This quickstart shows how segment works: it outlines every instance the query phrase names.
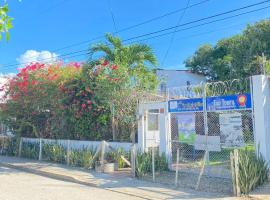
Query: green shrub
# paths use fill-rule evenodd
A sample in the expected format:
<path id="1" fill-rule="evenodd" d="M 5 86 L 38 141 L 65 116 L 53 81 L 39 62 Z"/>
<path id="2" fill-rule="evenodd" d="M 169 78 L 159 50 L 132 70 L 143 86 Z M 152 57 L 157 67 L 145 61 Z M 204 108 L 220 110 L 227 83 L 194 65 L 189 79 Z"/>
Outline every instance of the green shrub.
<path id="1" fill-rule="evenodd" d="M 17 138 L 11 138 L 7 139 L 4 139 L 0 140 L 0 154 L 3 155 L 12 156 L 16 156 L 18 154 L 19 142 Z"/>
<path id="2" fill-rule="evenodd" d="M 54 162 L 59 163 L 65 163 L 66 161 L 66 149 L 62 146 L 58 144 L 43 144 L 42 151 L 42 158 L 45 160 Z"/>
<path id="3" fill-rule="evenodd" d="M 239 177 L 240 189 L 242 193 L 247 195 L 251 191 L 264 183 L 268 180 L 269 171 L 267 167 L 267 163 L 261 155 L 257 156 L 256 155 L 254 151 L 250 151 L 246 148 L 247 149 L 241 150 L 239 152 Z"/>
<path id="4" fill-rule="evenodd" d="M 136 162 L 136 176 L 141 177 L 147 174 L 152 172 L 152 152 L 146 152 L 142 153 L 137 153 Z M 168 171 L 168 164 L 166 158 L 167 157 L 163 154 L 162 153 L 161 157 L 157 151 L 155 154 L 155 171 L 158 172 Z"/>
<path id="5" fill-rule="evenodd" d="M 33 143 L 27 142 L 23 142 L 22 147 L 21 156 L 27 158 L 34 159 L 38 159 L 39 157 L 39 143 Z"/>
<path id="6" fill-rule="evenodd" d="M 94 162 L 92 162 L 93 157 L 95 153 L 96 152 L 92 149 L 85 149 L 87 148 L 80 150 L 71 150 L 69 160 L 70 158 L 70 165 L 73 166 L 82 167 L 88 169 L 88 168 L 92 168 L 94 164 Z"/>

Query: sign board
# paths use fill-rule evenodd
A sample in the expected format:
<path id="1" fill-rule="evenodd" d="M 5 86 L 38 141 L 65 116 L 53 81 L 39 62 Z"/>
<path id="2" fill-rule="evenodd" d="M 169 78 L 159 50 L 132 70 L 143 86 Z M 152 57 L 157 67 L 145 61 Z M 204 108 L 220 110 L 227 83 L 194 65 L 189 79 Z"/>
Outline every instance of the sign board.
<path id="1" fill-rule="evenodd" d="M 168 105 L 169 112 L 187 112 L 189 111 L 194 112 L 199 111 L 203 111 L 203 99 L 201 98 L 193 98 L 191 99 L 170 100 L 169 103 L 169 107 Z"/>
<path id="2" fill-rule="evenodd" d="M 206 100 L 206 110 L 209 111 L 214 111 L 231 110 L 252 109 L 251 96 L 250 94 L 240 94 L 238 95 L 219 96 L 213 97 L 207 97 Z M 189 99 L 169 100 L 168 111 L 171 112 L 177 113 L 180 112 L 194 112 L 203 111 L 203 99 L 201 98 L 193 98 Z"/>
<path id="3" fill-rule="evenodd" d="M 220 136 L 216 136 L 200 135 L 196 135 L 194 147 L 195 147 L 195 150 L 216 151 L 220 152 L 221 150 L 220 140 Z"/>
<path id="4" fill-rule="evenodd" d="M 222 113 L 219 115 L 220 131 L 221 142 L 222 146 L 227 147 L 242 147 L 245 145 L 244 142 L 242 126 L 242 118 L 241 113 L 237 113 L 236 112 L 232 113 Z"/>
<path id="5" fill-rule="evenodd" d="M 206 99 L 206 103 L 207 111 L 211 111 L 228 110 L 233 110 L 250 109 L 251 107 L 251 95 L 249 94 L 242 94 L 238 95 L 221 96 L 215 97 L 207 97 Z"/>
<path id="6" fill-rule="evenodd" d="M 196 134 L 195 127 L 195 113 L 183 113 L 185 114 L 181 114 L 177 115 L 178 127 L 178 133 L 179 141 L 183 143 L 192 144 L 194 144 Z"/>

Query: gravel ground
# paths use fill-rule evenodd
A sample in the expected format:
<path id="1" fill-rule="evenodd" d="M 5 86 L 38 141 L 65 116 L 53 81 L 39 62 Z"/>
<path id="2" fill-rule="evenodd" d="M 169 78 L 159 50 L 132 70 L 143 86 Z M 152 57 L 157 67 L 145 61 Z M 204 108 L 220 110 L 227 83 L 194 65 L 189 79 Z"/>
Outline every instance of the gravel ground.
<path id="1" fill-rule="evenodd" d="M 209 192 L 220 193 L 224 194 L 231 195 L 233 191 L 231 179 L 227 178 L 212 177 L 206 176 L 202 176 L 201 181 L 199 188 L 200 191 Z M 199 175 L 195 173 L 179 172 L 178 177 L 178 185 L 181 189 L 181 187 L 195 189 L 197 184 L 198 178 Z M 157 173 L 156 174 L 156 182 L 159 183 L 169 185 L 174 185 L 175 183 L 175 172 L 168 172 L 164 173 L 161 174 Z M 151 175 L 147 175 L 142 178 L 142 180 L 152 181 L 152 177 Z"/>

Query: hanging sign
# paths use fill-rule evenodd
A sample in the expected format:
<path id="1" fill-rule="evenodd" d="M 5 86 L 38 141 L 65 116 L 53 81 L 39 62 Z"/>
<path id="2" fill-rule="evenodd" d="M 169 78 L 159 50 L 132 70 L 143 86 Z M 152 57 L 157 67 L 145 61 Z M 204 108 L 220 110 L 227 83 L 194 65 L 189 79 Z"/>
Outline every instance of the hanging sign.
<path id="1" fill-rule="evenodd" d="M 242 126 L 242 118 L 241 113 L 235 112 L 233 113 L 223 113 L 219 114 L 220 132 L 221 142 L 222 146 L 227 147 L 242 147 L 246 144 L 244 144 L 244 140 Z"/>
<path id="2" fill-rule="evenodd" d="M 194 144 L 196 134 L 195 125 L 195 113 L 186 113 L 182 114 L 178 114 L 177 116 L 178 126 L 178 133 L 179 141 L 183 143 L 192 144 Z"/>
<path id="3" fill-rule="evenodd" d="M 245 109 L 243 110 L 252 109 L 251 96 L 250 94 L 240 94 L 238 95 L 219 96 L 213 97 L 207 97 L 206 100 L 206 110 L 209 111 L 213 111 L 232 110 L 238 110 Z M 171 112 L 177 113 L 178 112 L 198 112 L 203 111 L 203 99 L 201 98 L 190 98 L 192 99 L 188 99 L 170 100 L 168 103 L 168 111 Z"/>
<path id="4" fill-rule="evenodd" d="M 251 95 L 249 94 L 242 94 L 238 95 L 230 95 L 226 96 L 208 97 L 206 99 L 206 103 L 207 111 L 211 111 L 228 110 L 236 110 L 247 109 L 251 109 Z"/>
<path id="5" fill-rule="evenodd" d="M 189 112 L 203 111 L 203 99 L 201 98 L 191 98 L 193 99 L 188 99 L 170 100 L 169 103 L 169 107 L 168 105 L 169 112 Z"/>

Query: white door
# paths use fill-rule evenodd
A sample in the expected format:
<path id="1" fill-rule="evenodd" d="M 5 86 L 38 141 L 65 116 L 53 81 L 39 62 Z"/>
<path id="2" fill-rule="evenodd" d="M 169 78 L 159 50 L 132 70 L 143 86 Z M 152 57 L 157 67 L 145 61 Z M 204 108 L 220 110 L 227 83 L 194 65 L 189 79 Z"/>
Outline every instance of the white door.
<path id="1" fill-rule="evenodd" d="M 158 109 L 148 109 L 150 110 L 146 110 L 144 118 L 145 130 L 145 145 L 146 149 L 153 147 L 159 147 L 160 139 L 160 110 Z"/>

